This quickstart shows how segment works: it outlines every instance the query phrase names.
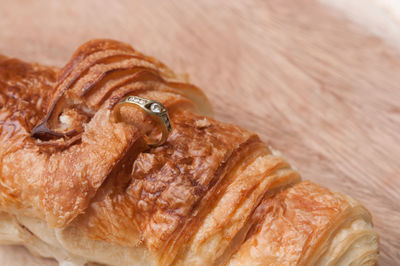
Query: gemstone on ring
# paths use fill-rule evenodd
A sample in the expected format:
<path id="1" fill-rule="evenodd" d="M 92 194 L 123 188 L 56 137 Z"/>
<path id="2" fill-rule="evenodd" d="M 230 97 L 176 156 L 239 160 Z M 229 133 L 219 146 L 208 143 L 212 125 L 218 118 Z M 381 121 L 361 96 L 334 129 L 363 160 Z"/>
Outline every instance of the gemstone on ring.
<path id="1" fill-rule="evenodd" d="M 162 110 L 162 106 L 161 108 L 160 104 L 156 103 L 152 103 L 150 107 L 151 111 L 155 112 L 156 113 L 160 113 Z"/>

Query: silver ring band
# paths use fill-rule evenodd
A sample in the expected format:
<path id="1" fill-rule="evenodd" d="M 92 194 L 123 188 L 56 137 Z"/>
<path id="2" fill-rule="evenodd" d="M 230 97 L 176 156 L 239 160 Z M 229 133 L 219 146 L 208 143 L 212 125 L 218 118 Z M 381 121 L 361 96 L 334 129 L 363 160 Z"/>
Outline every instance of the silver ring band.
<path id="1" fill-rule="evenodd" d="M 146 135 L 145 138 L 149 146 L 154 147 L 162 145 L 167 140 L 168 136 L 172 129 L 168 112 L 165 106 L 161 103 L 157 101 L 136 96 L 128 96 L 121 100 L 114 108 L 114 116 L 117 122 L 121 122 L 120 109 L 123 106 L 130 105 L 134 105 L 139 107 L 145 111 L 153 118 L 158 121 L 161 127 L 162 133 L 162 137 L 158 140 L 150 140 Z"/>

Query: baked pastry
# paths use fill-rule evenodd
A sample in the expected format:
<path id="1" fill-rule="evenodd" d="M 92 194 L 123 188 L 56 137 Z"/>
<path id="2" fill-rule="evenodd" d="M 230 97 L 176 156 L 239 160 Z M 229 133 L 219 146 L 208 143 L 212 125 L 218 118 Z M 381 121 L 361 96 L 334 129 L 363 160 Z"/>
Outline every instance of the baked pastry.
<path id="1" fill-rule="evenodd" d="M 0 58 L 0 243 L 25 245 L 33 254 L 52 258 L 69 265 L 81 265 L 90 262 L 112 265 L 372 265 L 377 264 L 378 248 L 377 236 L 372 226 L 370 213 L 357 201 L 345 195 L 334 192 L 308 181 L 302 181 L 299 175 L 279 153 L 269 148 L 253 133 L 234 125 L 219 122 L 211 118 L 212 111 L 206 96 L 197 88 L 156 60 L 140 53 L 125 44 L 110 40 L 93 40 L 80 47 L 66 66 L 61 69 L 22 62 L 16 59 Z M 157 134 L 157 124 L 139 108 L 121 107 L 122 122 L 116 121 L 112 116 L 114 105 L 127 95 L 135 95 L 156 100 L 163 103 L 168 109 L 173 129 L 166 143 L 157 147 L 149 147 L 143 136 Z"/>

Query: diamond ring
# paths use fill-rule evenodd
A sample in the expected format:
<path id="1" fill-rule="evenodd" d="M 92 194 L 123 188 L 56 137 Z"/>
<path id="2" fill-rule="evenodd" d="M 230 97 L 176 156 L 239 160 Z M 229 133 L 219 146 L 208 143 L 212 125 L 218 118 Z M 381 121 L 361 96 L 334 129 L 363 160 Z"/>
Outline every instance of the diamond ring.
<path id="1" fill-rule="evenodd" d="M 137 106 L 145 111 L 154 119 L 161 125 L 161 138 L 158 140 L 150 140 L 146 135 L 145 138 L 149 146 L 154 147 L 162 145 L 166 140 L 168 136 L 172 129 L 167 109 L 164 105 L 157 101 L 136 96 L 128 96 L 121 100 L 114 108 L 114 116 L 117 122 L 121 121 L 120 109 L 122 106 L 131 105 Z"/>

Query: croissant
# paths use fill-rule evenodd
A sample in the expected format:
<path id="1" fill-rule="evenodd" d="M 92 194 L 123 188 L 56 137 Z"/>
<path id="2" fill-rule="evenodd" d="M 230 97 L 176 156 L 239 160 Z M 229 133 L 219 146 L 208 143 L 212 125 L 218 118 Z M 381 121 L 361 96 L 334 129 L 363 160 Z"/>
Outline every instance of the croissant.
<path id="1" fill-rule="evenodd" d="M 333 192 L 309 181 L 303 181 L 280 153 L 268 147 L 255 134 L 234 125 L 213 120 L 211 106 L 203 92 L 153 58 L 139 53 L 126 44 L 110 40 L 93 40 L 80 47 L 63 69 L 31 64 L 0 55 L 0 242 L 7 244 L 23 244 L 35 255 L 57 259 L 63 265 L 84 265 L 88 263 L 113 265 L 376 265 L 378 256 L 378 237 L 373 228 L 370 212 L 357 201 L 345 195 Z M 123 107 L 121 113 L 122 121 L 116 121 L 112 114 L 114 106 L 128 94 L 160 101 L 168 110 L 173 129 L 164 145 L 150 148 L 143 136 L 156 134 L 157 124 L 139 108 Z"/>

